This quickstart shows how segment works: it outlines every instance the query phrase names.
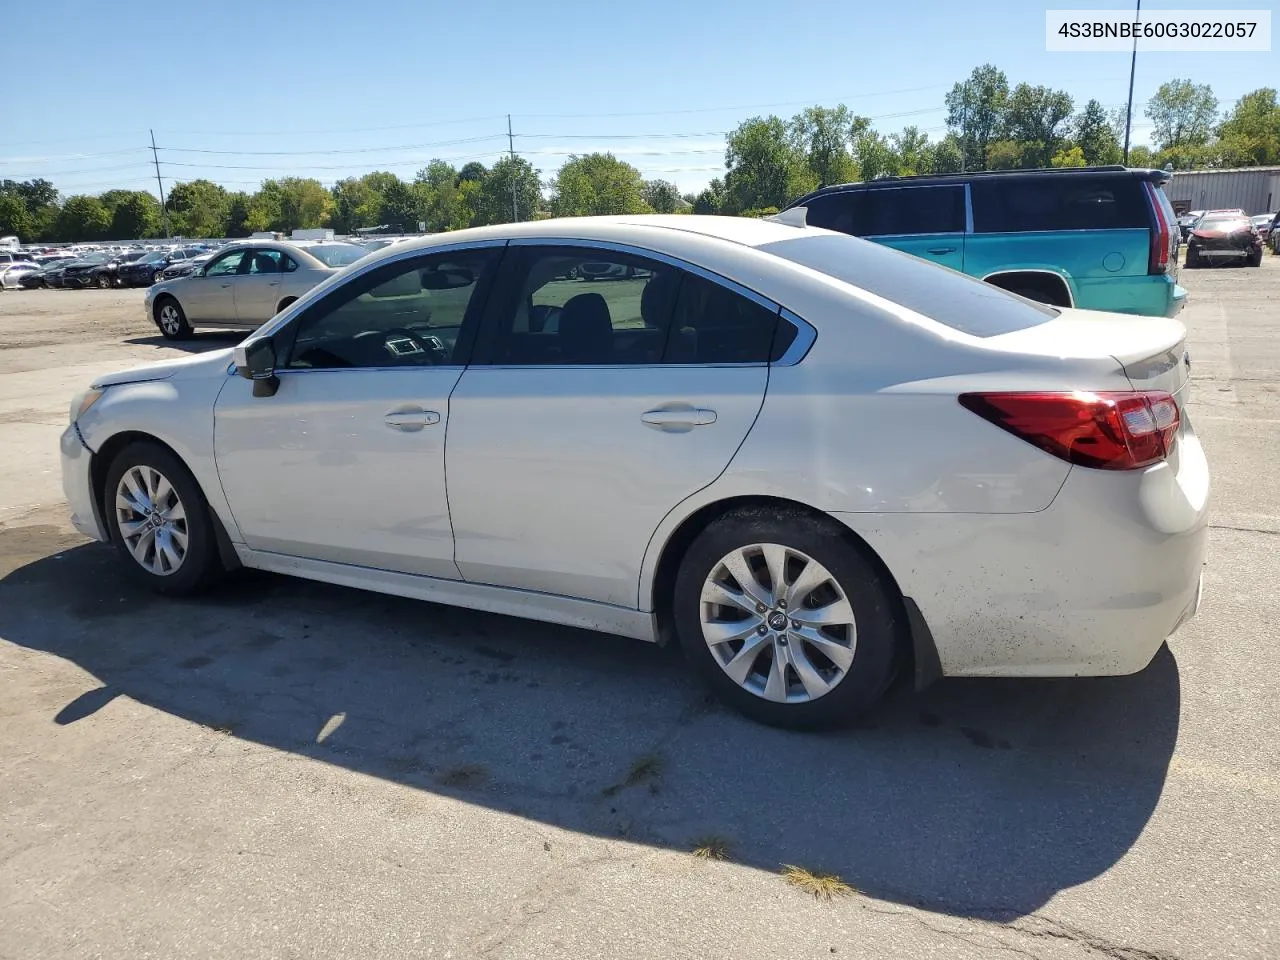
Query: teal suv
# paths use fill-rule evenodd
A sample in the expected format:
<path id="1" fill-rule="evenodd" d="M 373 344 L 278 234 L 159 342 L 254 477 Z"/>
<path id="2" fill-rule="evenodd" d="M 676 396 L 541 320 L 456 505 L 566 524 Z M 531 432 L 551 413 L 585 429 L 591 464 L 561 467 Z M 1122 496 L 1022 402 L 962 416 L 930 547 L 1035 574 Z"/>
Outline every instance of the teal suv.
<path id="1" fill-rule="evenodd" d="M 823 188 L 789 204 L 787 208 L 806 207 L 806 223 L 872 240 L 965 273 L 1027 297 L 1053 305 L 1155 316 L 1174 316 L 1185 303 L 1186 292 L 1177 282 L 1179 233 L 1175 215 L 1162 187 L 1171 177 L 1166 171 L 1116 166 L 1017 171 L 990 171 L 919 177 L 896 177 Z"/>

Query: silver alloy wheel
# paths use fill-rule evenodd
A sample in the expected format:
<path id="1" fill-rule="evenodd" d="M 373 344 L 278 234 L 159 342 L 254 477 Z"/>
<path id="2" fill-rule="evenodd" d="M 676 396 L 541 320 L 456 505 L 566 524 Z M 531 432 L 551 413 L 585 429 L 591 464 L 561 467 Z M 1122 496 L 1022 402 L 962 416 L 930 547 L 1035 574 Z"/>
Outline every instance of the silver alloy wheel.
<path id="1" fill-rule="evenodd" d="M 165 333 L 177 336 L 181 331 L 181 319 L 178 306 L 173 303 L 166 303 L 160 308 L 159 315 L 161 328 Z"/>
<path id="2" fill-rule="evenodd" d="M 150 573 L 160 576 L 172 575 L 181 567 L 187 553 L 189 537 L 185 508 L 172 484 L 156 468 L 146 465 L 139 465 L 128 468 L 118 483 L 115 500 L 116 520 L 122 539 L 137 563 Z"/>
<path id="3" fill-rule="evenodd" d="M 163 270 L 157 270 L 154 274 L 152 279 L 154 283 L 158 283 L 162 281 L 163 277 Z"/>
<path id="4" fill-rule="evenodd" d="M 700 600 L 700 617 L 704 639 L 720 667 L 742 688 L 766 700 L 785 703 L 809 702 L 829 693 L 841 682 L 852 664 L 856 649 L 856 626 L 852 606 L 836 579 L 822 564 L 800 551 L 773 542 L 736 548 L 717 563 L 704 582 Z"/>

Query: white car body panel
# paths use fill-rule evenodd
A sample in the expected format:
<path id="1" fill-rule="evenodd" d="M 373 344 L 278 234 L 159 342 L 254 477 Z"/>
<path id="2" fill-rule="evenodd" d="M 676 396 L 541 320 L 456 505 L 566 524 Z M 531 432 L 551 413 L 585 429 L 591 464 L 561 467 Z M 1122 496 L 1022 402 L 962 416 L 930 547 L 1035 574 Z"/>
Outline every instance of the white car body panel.
<path id="1" fill-rule="evenodd" d="M 754 423 L 764 395 L 769 368 L 762 365 L 712 368 L 692 366 L 606 367 L 474 367 L 464 373 L 451 403 L 447 468 L 458 567 L 468 581 L 563 594 L 607 603 L 632 605 L 645 549 L 655 528 L 674 505 L 714 481 L 724 470 Z M 670 433 L 641 422 L 644 412 L 665 409 L 682 418 L 679 408 L 713 411 L 715 421 Z"/>
<path id="2" fill-rule="evenodd" d="M 1127 673 L 1144 667 L 1166 635 L 1196 610 L 1206 539 L 1209 468 L 1188 420 L 1167 460 L 1138 471 L 1105 471 L 1071 466 L 959 406 L 964 391 L 1162 389 L 1181 397 L 1187 380 L 1183 326 L 1177 321 L 1069 311 L 1010 333 L 979 337 L 873 291 L 908 283 L 924 295 L 955 282 L 950 272 L 848 237 L 831 249 L 859 251 L 875 269 L 822 261 L 831 233 L 758 221 L 687 217 L 547 221 L 472 230 L 397 244 L 321 281 L 249 338 L 269 337 L 352 273 L 392 259 L 464 244 L 538 237 L 624 245 L 694 264 L 767 297 L 817 328 L 817 340 L 799 364 L 766 366 L 429 368 L 409 390 L 369 370 L 284 372 L 275 398 L 253 398 L 249 383 L 229 375 L 227 351 L 105 377 L 106 394 L 64 435 L 64 483 L 79 528 L 94 536 L 87 459 L 76 443 L 95 451 L 121 430 L 147 433 L 170 445 L 191 468 L 244 564 L 331 582 L 655 639 L 655 580 L 663 549 L 683 522 L 703 507 L 742 497 L 769 497 L 825 511 L 867 542 L 924 620 L 945 675 L 1050 676 Z M 683 433 L 665 433 L 641 424 L 640 413 L 673 401 L 717 412 L 716 420 Z M 965 302 L 938 306 L 952 321 L 1007 306 L 1007 295 L 973 281 Z M 411 434 L 389 429 L 380 418 L 407 402 L 440 414 L 440 422 Z M 318 385 L 314 397 L 290 400 L 303 375 Z M 813 246 L 815 267 L 788 260 Z"/>
<path id="3" fill-rule="evenodd" d="M 251 382 L 231 376 L 216 401 L 215 427 L 218 474 L 245 544 L 251 549 L 394 571 L 455 579 L 459 577 L 445 491 L 445 433 L 449 418 L 450 396 L 463 368 L 443 367 L 280 371 L 280 390 L 271 398 L 253 398 Z M 388 425 L 388 415 L 423 410 L 423 427 Z M 315 512 L 319 504 L 342 504 L 322 522 L 317 522 Z"/>

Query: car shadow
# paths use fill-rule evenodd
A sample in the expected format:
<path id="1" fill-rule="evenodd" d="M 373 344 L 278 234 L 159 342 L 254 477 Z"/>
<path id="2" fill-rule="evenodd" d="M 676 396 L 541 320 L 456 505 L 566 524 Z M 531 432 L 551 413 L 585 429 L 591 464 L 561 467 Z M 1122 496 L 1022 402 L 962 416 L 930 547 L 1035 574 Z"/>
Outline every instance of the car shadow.
<path id="1" fill-rule="evenodd" d="M 0 638 L 64 658 L 96 676 L 101 684 L 50 711 L 49 722 L 74 727 L 122 695 L 232 736 L 572 830 L 686 851 L 707 836 L 725 839 L 736 861 L 772 872 L 787 863 L 832 872 L 870 896 L 957 915 L 1005 921 L 1033 912 L 1059 891 L 1098 876 L 1117 862 L 1139 836 L 1158 802 L 1177 735 L 1180 700 L 1178 667 L 1166 646 L 1147 670 L 1133 677 L 1066 681 L 942 681 L 921 696 L 901 687 L 855 729 L 799 735 L 754 725 L 711 700 L 674 653 L 641 642 L 245 571 L 205 596 L 179 602 L 136 588 L 112 550 L 45 527 L 0 529 Z"/>
<path id="2" fill-rule="evenodd" d="M 143 336 L 128 338 L 122 342 L 133 345 L 172 349 L 192 353 L 202 353 L 237 345 L 249 335 L 246 331 L 197 331 L 192 333 L 190 339 L 180 340 L 168 340 L 158 333 L 152 336 Z"/>

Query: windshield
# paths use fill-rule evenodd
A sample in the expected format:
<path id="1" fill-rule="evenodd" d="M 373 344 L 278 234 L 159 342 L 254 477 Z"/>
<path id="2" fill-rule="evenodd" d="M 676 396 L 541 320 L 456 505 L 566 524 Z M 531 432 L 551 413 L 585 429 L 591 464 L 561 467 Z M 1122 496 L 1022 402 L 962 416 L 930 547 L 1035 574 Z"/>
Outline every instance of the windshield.
<path id="1" fill-rule="evenodd" d="M 1227 230 L 1243 229 L 1251 225 L 1250 221 L 1237 217 L 1205 217 L 1197 225 L 1198 229 Z"/>
<path id="2" fill-rule="evenodd" d="M 370 253 L 366 248 L 352 244 L 336 243 L 334 244 L 320 244 L 303 248 L 306 252 L 320 260 L 330 267 L 341 267 L 351 264 Z"/>
<path id="3" fill-rule="evenodd" d="M 166 258 L 164 254 L 160 252 L 149 252 L 138 261 L 141 263 L 156 263 L 163 262 Z"/>
<path id="4" fill-rule="evenodd" d="M 1059 315 L 1058 309 L 1023 299 L 991 285 L 947 268 L 931 265 L 934 269 L 922 269 L 922 260 L 894 249 L 846 235 L 814 230 L 790 239 L 763 245 L 759 249 L 822 272 L 968 334 L 981 337 L 996 336 L 1045 323 Z"/>

